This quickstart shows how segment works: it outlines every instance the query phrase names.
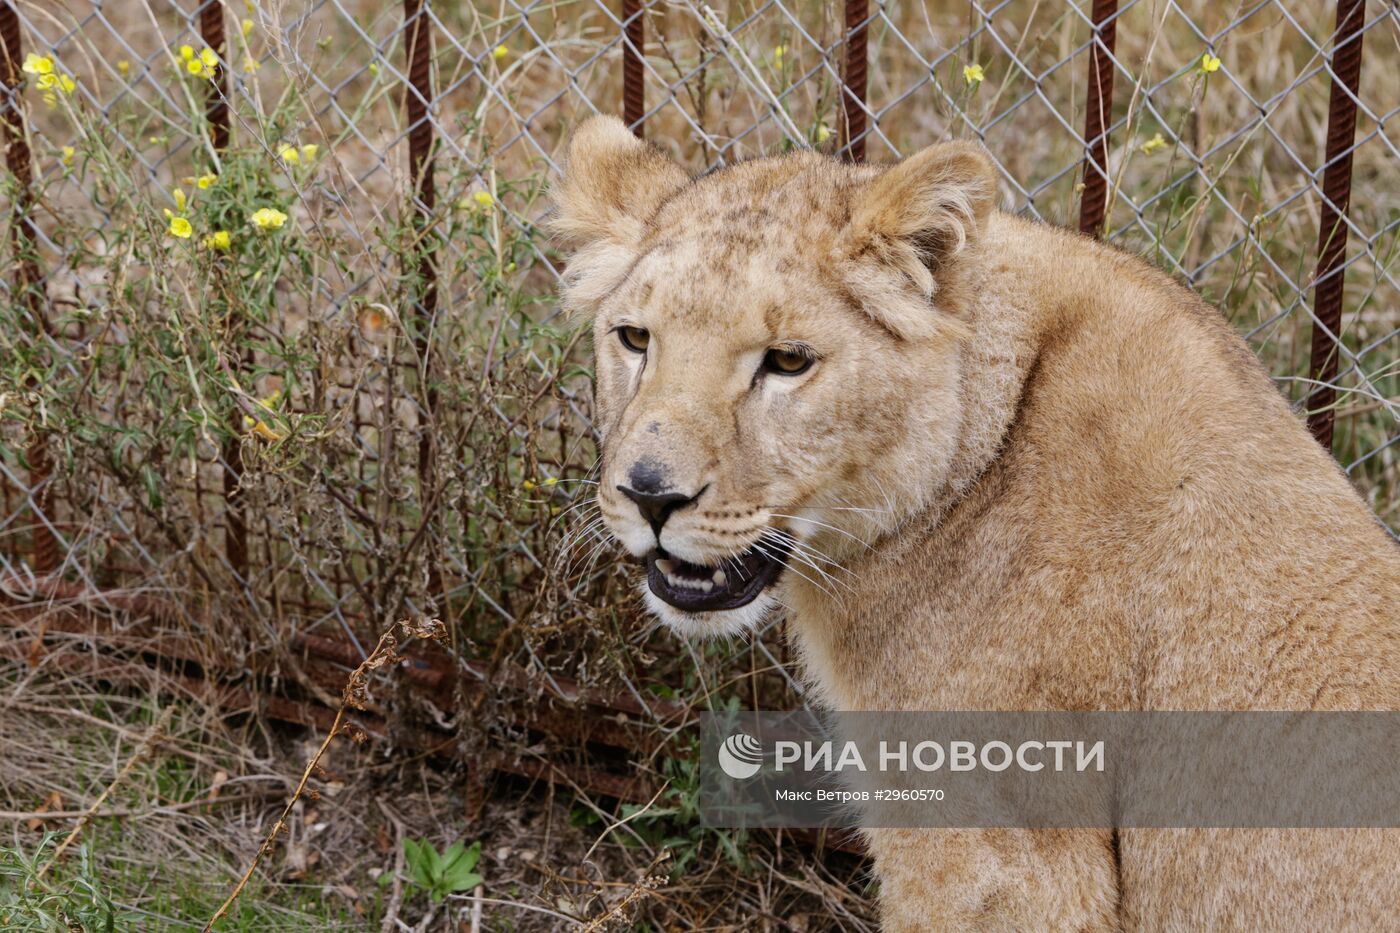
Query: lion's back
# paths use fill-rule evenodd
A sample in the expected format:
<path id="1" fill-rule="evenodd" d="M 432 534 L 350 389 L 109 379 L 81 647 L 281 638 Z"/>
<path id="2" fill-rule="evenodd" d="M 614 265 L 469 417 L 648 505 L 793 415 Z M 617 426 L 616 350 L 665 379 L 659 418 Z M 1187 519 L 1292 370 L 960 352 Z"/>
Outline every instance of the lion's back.
<path id="1" fill-rule="evenodd" d="M 1058 250 L 1081 249 L 1102 274 L 1083 284 L 1084 303 L 1060 315 L 1060 331 L 1044 343 L 1007 455 L 1034 465 L 1023 479 L 1036 487 L 1024 494 L 1047 551 L 1059 551 L 1083 570 L 1107 575 L 1137 616 L 1138 638 L 1151 649 L 1140 701 L 1170 708 L 1400 708 L 1400 550 L 1329 455 L 1315 442 L 1246 345 L 1215 308 L 1134 257 L 1076 238 L 1077 243 L 1056 242 Z"/>

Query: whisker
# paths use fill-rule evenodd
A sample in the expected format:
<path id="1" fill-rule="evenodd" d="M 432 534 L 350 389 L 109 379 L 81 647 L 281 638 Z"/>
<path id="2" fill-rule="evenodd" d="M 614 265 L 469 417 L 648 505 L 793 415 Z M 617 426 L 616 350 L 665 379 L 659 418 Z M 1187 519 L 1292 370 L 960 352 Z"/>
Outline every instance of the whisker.
<path id="1" fill-rule="evenodd" d="M 594 497 L 575 504 L 566 509 L 562 510 L 550 523 L 547 529 L 552 531 L 555 525 L 564 519 L 577 509 L 588 507 L 598 508 L 596 497 Z M 601 508 L 598 513 L 601 514 Z"/>
<path id="2" fill-rule="evenodd" d="M 832 531 L 845 536 L 859 543 L 868 550 L 873 550 L 870 544 L 855 534 L 826 523 L 803 517 L 776 512 L 769 513 L 776 517 L 809 523 Z"/>
<path id="3" fill-rule="evenodd" d="M 769 528 L 769 534 L 789 546 L 791 550 L 809 559 L 807 563 L 818 560 L 851 577 L 856 577 L 854 573 L 817 548 L 806 542 L 800 541 L 782 528 Z"/>
<path id="4" fill-rule="evenodd" d="M 788 568 L 810 583 L 840 605 L 843 605 L 843 600 L 838 595 L 818 581 L 813 579 L 789 563 Z M 778 560 L 780 556 L 770 551 L 761 540 L 754 544 L 754 548 L 771 559 Z M 822 576 L 830 579 L 829 575 L 825 574 L 818 568 L 812 567 Z"/>

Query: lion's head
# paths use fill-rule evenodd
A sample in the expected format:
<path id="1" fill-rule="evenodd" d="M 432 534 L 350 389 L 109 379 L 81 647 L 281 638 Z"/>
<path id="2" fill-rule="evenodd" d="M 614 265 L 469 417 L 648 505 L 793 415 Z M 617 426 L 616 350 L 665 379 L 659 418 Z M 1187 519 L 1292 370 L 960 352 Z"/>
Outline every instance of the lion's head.
<path id="1" fill-rule="evenodd" d="M 842 582 L 834 563 L 920 509 L 943 485 L 960 430 L 959 350 L 965 333 L 965 266 L 993 204 L 994 175 L 980 148 L 962 142 L 933 146 L 894 166 L 854 166 L 809 151 L 740 163 L 695 179 L 612 117 L 583 123 L 569 146 L 565 176 L 555 191 L 554 233 L 572 252 L 564 285 L 564 306 L 593 320 L 596 357 L 596 418 L 603 442 L 597 501 L 608 528 L 630 553 L 646 561 L 646 602 L 664 621 L 685 634 L 737 632 L 783 600 L 784 586 L 805 581 L 838 595 Z"/>

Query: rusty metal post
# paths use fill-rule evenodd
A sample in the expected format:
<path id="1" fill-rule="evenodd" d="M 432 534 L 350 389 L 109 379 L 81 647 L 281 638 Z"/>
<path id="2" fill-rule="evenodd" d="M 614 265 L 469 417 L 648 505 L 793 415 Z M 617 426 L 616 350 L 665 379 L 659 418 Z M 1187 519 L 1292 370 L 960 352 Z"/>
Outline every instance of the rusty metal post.
<path id="1" fill-rule="evenodd" d="M 223 482 L 225 529 L 225 552 L 230 566 L 242 582 L 248 582 L 248 558 L 247 525 L 243 499 L 240 495 L 243 468 L 241 443 L 238 436 L 241 416 L 235 411 L 231 426 L 234 436 L 223 444 L 224 475 Z M 202 41 L 221 58 L 206 92 L 206 117 L 210 141 L 215 150 L 223 152 L 230 142 L 230 118 L 227 93 L 227 74 L 223 64 L 226 52 L 225 15 L 223 0 L 208 0 L 200 10 L 199 28 Z"/>
<path id="2" fill-rule="evenodd" d="M 200 12 L 200 32 L 203 42 L 221 58 L 207 90 L 206 117 L 213 146 L 218 150 L 223 151 L 229 143 L 229 112 L 227 92 L 227 74 L 223 62 L 225 58 L 225 13 L 223 0 L 207 0 Z"/>
<path id="3" fill-rule="evenodd" d="M 41 344 L 48 334 L 42 290 L 42 278 L 34 256 L 36 242 L 31 212 L 33 205 L 31 155 L 19 91 L 23 79 L 20 25 L 17 10 L 12 0 L 0 0 L 0 50 L 3 54 L 3 128 L 7 169 L 14 178 L 15 190 L 11 241 L 14 273 L 10 280 L 12 292 L 24 303 L 32 323 L 36 342 Z M 37 428 L 28 449 L 30 500 L 34 519 L 31 537 L 33 570 L 38 574 L 51 574 L 59 567 L 59 545 L 50 525 L 53 520 L 52 470 L 46 437 Z"/>
<path id="4" fill-rule="evenodd" d="M 1346 223 L 1350 200 L 1359 79 L 1361 69 L 1365 0 L 1338 0 L 1335 36 L 1331 64 L 1332 75 L 1318 245 L 1314 310 L 1315 318 L 1311 336 L 1310 375 L 1316 386 L 1308 398 L 1308 427 L 1319 443 L 1330 450 L 1333 438 L 1336 391 L 1331 384 L 1337 375 L 1348 229 Z"/>
<path id="5" fill-rule="evenodd" d="M 622 0 L 622 16 L 625 40 L 622 48 L 623 94 L 623 120 L 639 138 L 644 136 L 645 93 L 643 60 L 645 39 L 645 25 L 642 0 Z"/>
<path id="6" fill-rule="evenodd" d="M 417 200 L 417 212 L 420 232 L 430 230 L 435 201 L 434 158 L 434 128 L 430 113 L 433 96 L 431 73 L 431 33 L 424 0 L 404 0 L 404 14 L 408 79 L 410 86 L 405 95 L 405 105 L 408 124 L 409 168 Z M 421 244 L 418 272 L 420 277 L 419 311 L 425 318 L 431 318 L 435 312 L 437 299 L 435 253 L 427 244 Z"/>
<path id="7" fill-rule="evenodd" d="M 843 157 L 855 162 L 865 161 L 866 152 L 866 110 L 868 59 L 868 0 L 845 0 L 845 60 L 842 87 L 842 119 L 838 131 L 838 153 Z"/>
<path id="8" fill-rule="evenodd" d="M 435 439 L 438 393 L 433 384 L 430 335 L 437 308 L 437 241 L 433 216 L 436 199 L 434 171 L 434 126 L 430 110 L 434 95 L 432 76 L 432 40 L 427 0 L 404 0 L 408 88 L 405 94 L 405 106 L 408 125 L 409 169 L 417 203 L 415 224 L 418 234 L 416 310 L 419 323 L 415 340 L 428 420 L 421 428 L 418 465 L 421 507 L 425 510 L 423 521 L 427 524 L 431 519 L 426 513 L 435 497 Z M 442 593 L 442 586 L 437 559 L 429 562 L 429 588 L 436 597 Z"/>
<path id="9" fill-rule="evenodd" d="M 1083 171 L 1083 186 L 1079 227 L 1081 232 L 1096 237 L 1101 235 L 1106 216 L 1108 187 L 1107 129 L 1111 121 L 1113 98 L 1114 68 L 1112 56 L 1115 47 L 1118 0 L 1094 0 L 1092 11 L 1095 39 L 1092 46 L 1088 70 L 1085 128 L 1086 156 Z"/>

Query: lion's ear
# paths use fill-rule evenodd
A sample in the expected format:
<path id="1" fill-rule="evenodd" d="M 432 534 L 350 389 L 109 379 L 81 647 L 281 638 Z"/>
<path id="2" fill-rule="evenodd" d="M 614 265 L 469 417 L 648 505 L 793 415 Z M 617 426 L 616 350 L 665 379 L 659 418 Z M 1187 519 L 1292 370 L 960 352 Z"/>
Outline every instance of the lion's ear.
<path id="1" fill-rule="evenodd" d="M 896 272 L 927 299 L 955 284 L 955 256 L 980 238 L 994 206 L 996 172 L 982 147 L 966 141 L 933 145 L 890 167 L 854 194 L 856 200 L 845 236 L 846 254 L 865 270 L 856 274 L 871 291 L 888 292 L 887 272 Z M 890 295 L 871 295 L 870 309 L 898 334 L 910 336 L 928 330 L 928 312 L 897 308 Z"/>
<path id="2" fill-rule="evenodd" d="M 576 249 L 604 240 L 631 247 L 640 240 L 645 224 L 664 200 L 690 181 L 686 172 L 655 147 L 635 137 L 617 117 L 599 115 L 586 120 L 573 134 L 567 151 L 564 175 L 552 192 L 556 213 L 550 224 L 553 235 L 565 246 Z"/>
<path id="3" fill-rule="evenodd" d="M 655 147 L 637 138 L 614 116 L 594 116 L 579 126 L 569 143 L 563 177 L 552 190 L 555 212 L 549 223 L 550 232 L 560 244 L 573 251 L 564 274 L 562 296 L 563 307 L 572 314 L 593 315 L 604 298 L 622 282 L 635 259 L 646 225 L 664 200 L 689 182 L 688 174 Z"/>

